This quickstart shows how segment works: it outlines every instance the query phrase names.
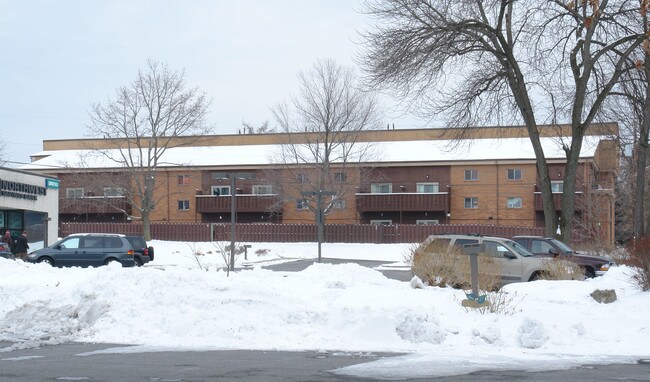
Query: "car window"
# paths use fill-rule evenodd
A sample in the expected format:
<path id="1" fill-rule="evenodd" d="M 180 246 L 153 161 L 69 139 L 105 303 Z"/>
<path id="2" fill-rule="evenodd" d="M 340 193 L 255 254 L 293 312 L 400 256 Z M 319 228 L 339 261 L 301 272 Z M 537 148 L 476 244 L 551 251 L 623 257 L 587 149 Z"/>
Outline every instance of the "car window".
<path id="1" fill-rule="evenodd" d="M 146 245 L 143 239 L 138 237 L 132 237 L 134 238 L 129 238 L 129 242 L 131 243 L 134 248 L 144 248 Z"/>
<path id="2" fill-rule="evenodd" d="M 506 244 L 509 246 L 518 254 L 524 257 L 530 257 L 534 256 L 531 252 L 526 249 L 527 248 L 518 243 L 507 239 Z"/>
<path id="3" fill-rule="evenodd" d="M 545 241 L 537 239 L 533 239 L 532 242 L 531 248 L 531 252 L 536 253 L 549 253 L 549 251 L 553 248 L 550 244 Z"/>
<path id="4" fill-rule="evenodd" d="M 490 256 L 497 257 L 504 257 L 504 256 L 508 251 L 509 253 L 509 249 L 502 244 L 497 242 L 488 240 L 484 240 L 485 249 L 485 253 Z"/>
<path id="5" fill-rule="evenodd" d="M 573 252 L 573 250 L 567 245 L 559 240 L 553 239 L 552 242 L 557 246 L 564 252 L 569 253 Z"/>
<path id="6" fill-rule="evenodd" d="M 62 241 L 60 245 L 62 247 L 60 248 L 73 249 L 78 249 L 80 245 L 80 238 L 78 237 L 74 237 Z"/>
<path id="7" fill-rule="evenodd" d="M 81 248 L 102 248 L 103 246 L 103 241 L 102 237 L 85 237 L 81 242 Z"/>
<path id="8" fill-rule="evenodd" d="M 121 248 L 123 245 L 122 239 L 118 237 L 105 237 L 105 247 L 108 248 Z"/>

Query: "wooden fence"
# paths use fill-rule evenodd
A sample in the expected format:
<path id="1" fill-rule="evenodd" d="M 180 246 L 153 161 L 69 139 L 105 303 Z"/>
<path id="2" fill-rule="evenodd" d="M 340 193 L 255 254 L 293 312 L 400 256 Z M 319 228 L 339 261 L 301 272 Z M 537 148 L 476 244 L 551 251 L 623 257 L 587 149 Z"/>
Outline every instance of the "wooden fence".
<path id="1" fill-rule="evenodd" d="M 434 225 L 342 225 L 326 225 L 324 230 L 326 242 L 352 243 L 417 243 L 423 241 L 428 235 L 445 233 L 478 234 L 489 236 L 509 237 L 517 235 L 544 235 L 544 229 L 539 227 L 523 227 L 484 225 L 448 225 L 444 224 Z M 238 242 L 317 242 L 317 227 L 313 224 L 242 224 L 236 224 L 236 236 Z M 230 224 L 204 223 L 151 223 L 152 239 L 175 241 L 230 241 Z M 135 235 L 142 235 L 142 225 L 138 223 L 61 223 L 59 232 L 61 237 L 74 233 L 93 232 L 117 233 Z"/>

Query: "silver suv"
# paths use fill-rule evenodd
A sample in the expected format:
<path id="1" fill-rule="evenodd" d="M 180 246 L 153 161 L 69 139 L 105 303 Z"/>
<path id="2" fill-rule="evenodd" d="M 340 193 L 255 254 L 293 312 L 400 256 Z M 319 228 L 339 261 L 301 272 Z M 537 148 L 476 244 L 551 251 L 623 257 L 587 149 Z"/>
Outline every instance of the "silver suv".
<path id="1" fill-rule="evenodd" d="M 431 235 L 423 242 L 422 246 L 427 247 L 435 242 L 436 246 L 440 245 L 444 247 L 447 243 L 449 250 L 455 245 L 467 253 L 466 248 L 479 244 L 483 252 L 482 254 L 496 259 L 500 265 L 501 271 L 501 279 L 503 284 L 537 280 L 544 268 L 544 264 L 549 260 L 542 258 L 536 257 L 523 246 L 512 240 L 504 238 L 474 235 L 448 234 Z M 470 246 L 464 247 L 469 244 Z"/>

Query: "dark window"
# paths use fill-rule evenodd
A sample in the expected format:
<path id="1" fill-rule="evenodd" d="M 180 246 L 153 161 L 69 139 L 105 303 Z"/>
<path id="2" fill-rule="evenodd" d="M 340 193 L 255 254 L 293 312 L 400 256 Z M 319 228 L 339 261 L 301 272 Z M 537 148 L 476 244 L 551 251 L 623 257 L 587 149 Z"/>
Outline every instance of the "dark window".
<path id="1" fill-rule="evenodd" d="M 522 174 L 521 169 L 517 168 L 512 168 L 514 169 L 508 169 L 507 172 L 507 179 L 510 180 L 521 180 L 522 178 Z"/>
<path id="2" fill-rule="evenodd" d="M 178 178 L 178 185 L 190 185 L 190 179 L 189 175 L 179 175 Z"/>
<path id="3" fill-rule="evenodd" d="M 475 181 L 479 179 L 478 172 L 478 170 L 472 169 L 466 169 L 464 172 L 464 180 L 467 181 Z"/>
<path id="4" fill-rule="evenodd" d="M 178 203 L 178 210 L 189 210 L 190 208 L 190 204 L 189 200 L 179 200 Z"/>
<path id="5" fill-rule="evenodd" d="M 336 172 L 335 175 L 335 182 L 338 183 L 344 183 L 348 180 L 347 179 L 346 173 L 342 172 Z"/>

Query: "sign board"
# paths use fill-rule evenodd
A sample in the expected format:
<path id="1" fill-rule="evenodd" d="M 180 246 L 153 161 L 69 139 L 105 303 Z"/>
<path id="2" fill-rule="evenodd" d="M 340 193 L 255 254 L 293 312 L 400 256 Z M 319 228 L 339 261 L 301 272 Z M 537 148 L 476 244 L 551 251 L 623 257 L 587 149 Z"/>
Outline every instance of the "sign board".
<path id="1" fill-rule="evenodd" d="M 58 189 L 59 187 L 59 180 L 53 179 L 47 179 L 46 178 L 45 183 L 46 188 L 51 189 Z"/>

